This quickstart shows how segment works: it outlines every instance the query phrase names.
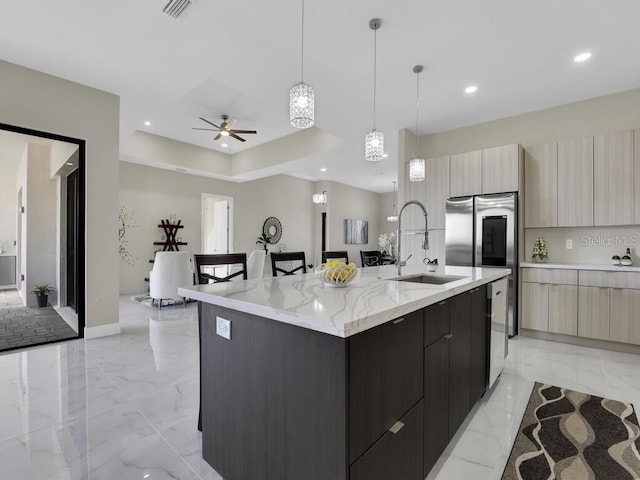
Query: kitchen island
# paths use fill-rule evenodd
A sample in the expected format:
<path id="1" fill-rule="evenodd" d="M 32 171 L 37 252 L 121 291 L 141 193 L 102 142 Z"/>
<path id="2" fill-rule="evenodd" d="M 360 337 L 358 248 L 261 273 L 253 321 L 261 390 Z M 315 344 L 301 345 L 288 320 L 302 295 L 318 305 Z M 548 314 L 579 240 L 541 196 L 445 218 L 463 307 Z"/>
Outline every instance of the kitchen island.
<path id="1" fill-rule="evenodd" d="M 359 278 L 345 288 L 328 288 L 313 274 L 197 286 L 179 289 L 179 294 L 198 300 L 201 325 L 201 385 L 203 456 L 226 480 L 330 480 L 423 479 L 487 385 L 487 345 L 486 284 L 509 275 L 508 269 L 441 267 L 437 274 L 460 277 L 442 285 L 398 281 L 395 266 L 362 268 Z M 403 266 L 402 277 L 426 273 L 425 267 Z"/>

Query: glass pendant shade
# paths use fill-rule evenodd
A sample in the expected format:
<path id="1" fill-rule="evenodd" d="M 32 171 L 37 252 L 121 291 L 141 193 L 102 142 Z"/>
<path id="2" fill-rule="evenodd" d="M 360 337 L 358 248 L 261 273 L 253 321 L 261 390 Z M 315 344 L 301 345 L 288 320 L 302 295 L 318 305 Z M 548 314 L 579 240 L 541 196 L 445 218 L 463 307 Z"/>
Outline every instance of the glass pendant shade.
<path id="1" fill-rule="evenodd" d="M 374 129 L 367 134 L 365 138 L 365 158 L 367 161 L 374 162 L 380 161 L 383 159 L 384 149 L 384 136 L 383 132 Z"/>
<path id="2" fill-rule="evenodd" d="M 315 93 L 313 87 L 302 82 L 290 87 L 289 101 L 290 115 L 290 123 L 293 127 L 302 129 L 310 127 L 314 125 L 314 107 Z"/>
<path id="3" fill-rule="evenodd" d="M 425 160 L 421 158 L 414 158 L 410 160 L 409 167 L 409 180 L 413 182 L 424 181 L 426 176 L 425 169 Z"/>

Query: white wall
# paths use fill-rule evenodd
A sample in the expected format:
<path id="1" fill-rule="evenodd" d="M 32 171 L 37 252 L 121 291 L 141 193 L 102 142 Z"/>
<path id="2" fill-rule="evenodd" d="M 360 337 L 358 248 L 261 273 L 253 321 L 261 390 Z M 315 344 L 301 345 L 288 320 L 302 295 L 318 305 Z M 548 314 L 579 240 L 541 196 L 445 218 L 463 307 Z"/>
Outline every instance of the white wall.
<path id="1" fill-rule="evenodd" d="M 608 227 L 576 227 L 529 229 L 525 229 L 525 261 L 531 261 L 534 241 L 538 236 L 542 236 L 546 241 L 549 258 L 547 263 L 609 264 L 613 255 L 623 256 L 629 246 L 635 266 L 640 266 L 640 226 L 634 225 L 632 226 Z M 573 249 L 566 249 L 566 240 L 572 240 Z"/>
<path id="2" fill-rule="evenodd" d="M 461 153 L 494 146 L 519 143 L 525 146 L 555 141 L 579 136 L 613 132 L 624 129 L 640 127 L 640 88 L 542 110 L 444 132 L 421 136 L 419 140 L 421 157 L 428 158 L 457 153 Z"/>
<path id="3" fill-rule="evenodd" d="M 50 146 L 30 144 L 27 147 L 27 162 L 26 169 L 27 177 L 26 202 L 24 199 L 25 212 L 22 219 L 26 222 L 26 250 L 22 251 L 26 259 L 26 268 L 22 291 L 27 293 L 26 298 L 26 305 L 32 307 L 37 305 L 36 296 L 30 293 L 35 285 L 47 284 L 58 292 L 59 288 L 56 272 L 57 252 L 57 179 L 50 179 Z M 54 303 L 55 296 L 51 296 L 50 303 Z"/>
<path id="4" fill-rule="evenodd" d="M 378 241 L 378 236 L 381 232 L 380 219 L 380 194 L 334 182 L 324 182 L 327 198 L 326 210 L 327 214 L 327 250 L 347 250 L 350 261 L 361 267 L 360 250 L 379 250 Z M 344 219 L 363 220 L 368 221 L 368 244 L 345 244 Z M 385 225 L 382 231 L 385 232 L 389 231 Z M 316 255 L 320 261 L 320 251 Z"/>
<path id="5" fill-rule="evenodd" d="M 14 172 L 9 173 L 3 171 L 0 167 L 0 244 L 3 252 L 8 251 L 16 251 L 13 242 L 17 239 L 16 232 L 17 193 L 16 182 L 16 176 Z"/>
<path id="6" fill-rule="evenodd" d="M 151 265 L 149 261 L 159 247 L 152 244 L 159 240 L 163 230 L 157 227 L 161 218 L 167 218 L 170 213 L 175 213 L 185 227 L 179 234 L 189 245 L 183 248 L 193 253 L 201 253 L 201 193 L 208 193 L 234 197 L 234 239 L 233 252 L 249 252 L 260 247 L 254 243 L 260 234 L 264 221 L 271 216 L 277 217 L 282 223 L 283 233 L 280 243 L 269 248 L 276 251 L 284 243 L 289 251 L 304 250 L 310 264 L 313 259 L 313 204 L 310 200 L 314 190 L 313 183 L 285 175 L 281 175 L 240 184 L 203 177 L 179 173 L 130 163 L 122 162 L 120 170 L 120 200 L 132 214 L 138 226 L 128 229 L 127 237 L 129 253 L 138 258 L 133 266 L 120 261 L 120 292 L 125 293 L 140 293 L 146 291 L 148 285 L 143 279 L 148 276 Z"/>
<path id="7" fill-rule="evenodd" d="M 85 86 L 6 62 L 0 60 L 0 77 L 2 81 L 0 92 L 0 122 L 68 136 L 86 140 L 87 151 L 86 180 L 86 326 L 90 328 L 113 324 L 96 330 L 86 330 L 84 335 L 93 336 L 93 332 L 108 333 L 118 333 L 118 227 L 117 223 L 118 197 L 119 97 Z"/>

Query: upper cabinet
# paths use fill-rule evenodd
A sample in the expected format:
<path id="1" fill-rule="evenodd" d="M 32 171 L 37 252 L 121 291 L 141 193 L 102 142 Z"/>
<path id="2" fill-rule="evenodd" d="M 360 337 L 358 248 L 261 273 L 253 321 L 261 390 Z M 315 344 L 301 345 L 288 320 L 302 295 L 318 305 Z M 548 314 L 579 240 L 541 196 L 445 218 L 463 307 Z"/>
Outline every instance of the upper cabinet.
<path id="1" fill-rule="evenodd" d="M 520 161 L 522 148 L 519 144 L 507 145 L 484 149 L 482 151 L 482 193 L 485 194 L 518 191 L 519 187 Z"/>
<path id="2" fill-rule="evenodd" d="M 449 196 L 449 156 L 425 159 L 425 181 L 411 182 L 408 178 L 408 172 L 405 182 L 407 194 L 405 196 L 406 200 L 417 200 L 424 204 L 428 214 L 428 226 L 429 230 L 445 229 L 446 201 Z M 411 207 L 407 209 L 403 215 L 403 228 L 412 229 L 424 229 L 424 217 L 420 209 Z"/>
<path id="3" fill-rule="evenodd" d="M 517 144 L 499 146 L 450 156 L 450 197 L 455 197 L 517 191 L 519 190 L 522 152 L 521 146 Z"/>
<path id="4" fill-rule="evenodd" d="M 594 225 L 593 213 L 594 209 L 593 188 L 594 171 L 593 148 L 593 137 L 587 136 L 558 142 L 557 153 L 557 186 L 558 190 L 557 219 L 558 226 L 590 226 Z"/>
<path id="5" fill-rule="evenodd" d="M 558 163 L 558 152 L 556 143 L 550 143 L 525 148 L 525 180 L 526 184 L 524 202 L 525 228 L 554 227 L 558 225 L 557 209 L 558 183 L 557 169 Z"/>
<path id="6" fill-rule="evenodd" d="M 446 205 L 446 199 L 449 198 L 449 166 L 450 160 L 449 156 L 444 156 L 426 160 L 426 206 L 428 215 L 429 229 L 445 229 Z"/>
<path id="7" fill-rule="evenodd" d="M 633 224 L 635 220 L 634 209 L 634 139 L 632 130 L 628 130 L 611 134 L 599 135 L 594 138 L 594 225 L 618 225 Z"/>
<path id="8" fill-rule="evenodd" d="M 482 150 L 474 151 L 450 156 L 450 197 L 466 196 L 480 194 L 482 191 Z"/>

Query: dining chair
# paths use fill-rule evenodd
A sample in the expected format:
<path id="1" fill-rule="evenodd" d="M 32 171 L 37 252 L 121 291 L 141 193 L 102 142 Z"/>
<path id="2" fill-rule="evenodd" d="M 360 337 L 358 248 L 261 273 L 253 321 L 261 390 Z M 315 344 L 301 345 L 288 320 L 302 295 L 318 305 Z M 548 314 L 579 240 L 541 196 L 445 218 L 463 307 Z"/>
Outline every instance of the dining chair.
<path id="1" fill-rule="evenodd" d="M 364 267 L 377 266 L 381 266 L 382 256 L 381 252 L 377 251 L 362 251 L 361 249 L 360 253 L 362 265 Z"/>
<path id="2" fill-rule="evenodd" d="M 163 299 L 174 299 L 180 297 L 178 293 L 178 287 L 182 286 L 193 285 L 193 272 L 191 264 L 191 253 L 184 251 L 158 251 L 155 255 L 153 267 L 149 274 L 149 295 L 152 300 L 152 305 L 157 299 L 161 310 Z M 183 304 L 186 307 L 186 299 L 182 296 Z"/>
<path id="3" fill-rule="evenodd" d="M 322 263 L 327 263 L 328 260 L 335 259 L 340 260 L 344 260 L 345 263 L 349 263 L 348 255 L 348 251 L 322 251 Z"/>
<path id="4" fill-rule="evenodd" d="M 247 257 L 246 253 L 232 253 L 228 254 L 198 254 L 194 255 L 194 266 L 198 284 L 203 284 L 224 282 L 228 282 L 241 275 L 244 280 L 248 279 L 247 268 Z M 200 350 L 202 353 L 202 328 L 201 307 L 199 304 L 198 313 L 198 327 Z M 227 271 L 228 275 L 222 276 L 216 273 L 216 267 L 228 267 Z M 200 405 L 197 428 L 202 432 L 202 409 Z M 242 266 L 241 270 L 231 272 L 232 267 Z M 202 365 L 202 358 L 199 363 Z"/>
<path id="5" fill-rule="evenodd" d="M 246 253 L 230 253 L 228 254 L 198 254 L 194 255 L 194 266 L 198 284 L 216 283 L 229 281 L 241 275 L 244 280 L 248 279 L 247 270 L 247 257 Z M 215 267 L 228 267 L 227 275 L 221 275 L 215 271 L 220 269 Z M 243 268 L 237 270 L 238 265 Z"/>
<path id="6" fill-rule="evenodd" d="M 284 275 L 293 275 L 302 269 L 302 273 L 306 273 L 306 263 L 304 250 L 300 252 L 270 252 L 273 276 L 277 278 L 278 272 Z M 296 266 L 292 266 L 292 262 L 301 262 L 301 264 Z M 280 263 L 280 266 L 276 265 Z"/>

